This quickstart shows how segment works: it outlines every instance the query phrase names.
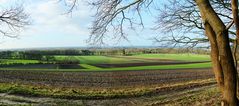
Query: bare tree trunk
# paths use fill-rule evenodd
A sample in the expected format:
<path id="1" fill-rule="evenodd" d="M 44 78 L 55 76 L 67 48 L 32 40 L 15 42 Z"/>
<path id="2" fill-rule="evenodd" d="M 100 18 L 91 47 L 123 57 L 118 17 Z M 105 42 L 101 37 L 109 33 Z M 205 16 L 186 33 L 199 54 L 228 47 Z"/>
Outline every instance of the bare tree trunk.
<path id="1" fill-rule="evenodd" d="M 232 6 L 233 20 L 236 27 L 236 34 L 237 38 L 236 36 L 237 40 L 239 40 L 238 37 L 239 39 L 239 23 L 238 10 L 238 0 L 232 0 L 231 4 Z M 237 41 L 237 42 L 238 42 L 239 41 Z"/>
<path id="2" fill-rule="evenodd" d="M 216 80 L 221 91 L 222 92 L 223 92 L 224 80 L 222 68 L 219 60 L 219 53 L 216 39 L 216 35 L 212 28 L 211 27 L 208 23 L 205 23 L 204 25 L 206 30 L 205 30 L 210 42 L 211 48 L 211 60 L 213 64 L 212 65 L 213 70 L 215 75 Z"/>
<path id="3" fill-rule="evenodd" d="M 211 60 L 213 64 L 212 65 L 213 70 L 215 75 L 216 80 L 221 91 L 222 92 L 223 92 L 224 80 L 223 72 L 222 67 L 219 60 L 219 52 L 217 43 L 216 34 L 213 30 L 209 23 L 205 22 L 204 25 L 205 28 L 205 32 L 209 40 L 211 47 Z M 205 16 L 202 12 L 201 15 L 202 19 L 205 19 Z"/>
<path id="4" fill-rule="evenodd" d="M 238 9 L 238 0 L 232 0 L 231 5 L 232 5 L 232 9 L 233 19 L 236 29 L 236 39 L 234 45 L 234 51 L 233 56 L 234 54 L 234 59 L 235 63 L 234 61 L 235 65 L 235 66 L 237 70 L 237 49 L 238 45 L 239 41 L 238 43 L 239 37 L 239 24 Z M 237 86 L 237 90 L 238 92 L 238 88 Z M 238 79 L 238 74 L 237 77 Z M 237 85 L 238 87 L 238 84 Z"/>
<path id="5" fill-rule="evenodd" d="M 229 44 L 229 39 L 224 36 L 227 36 L 229 32 L 225 31 L 219 35 L 218 40 L 218 44 L 220 44 L 219 48 L 220 62 L 221 63 L 224 75 L 224 84 L 223 99 L 225 102 L 225 104 L 229 104 L 231 106 L 237 106 L 237 92 L 236 85 L 237 87 L 236 73 L 237 75 L 236 69 L 234 65 L 234 63 L 231 51 Z"/>
<path id="6" fill-rule="evenodd" d="M 222 71 L 223 75 L 222 76 L 218 76 L 216 72 L 215 74 L 217 79 L 217 77 L 219 78 L 223 76 L 223 100 L 223 104 L 227 106 L 237 106 L 238 102 L 236 93 L 236 84 L 237 86 L 236 73 L 237 75 L 236 69 L 234 65 L 234 61 L 229 43 L 228 29 L 227 31 L 226 27 L 222 21 L 218 16 L 211 6 L 208 0 L 196 0 L 196 2 L 198 6 L 204 22 L 204 26 L 208 24 L 214 32 L 216 36 L 217 49 L 212 49 L 212 53 L 217 52 L 218 52 L 219 56 L 212 59 L 212 63 L 215 70 L 217 68 L 215 64 L 220 64 L 221 66 Z M 206 36 L 209 36 L 212 40 L 213 36 L 210 34 Z M 212 45 L 212 42 L 214 45 L 215 41 L 210 40 L 210 41 Z M 205 29 L 208 30 L 210 29 Z"/>

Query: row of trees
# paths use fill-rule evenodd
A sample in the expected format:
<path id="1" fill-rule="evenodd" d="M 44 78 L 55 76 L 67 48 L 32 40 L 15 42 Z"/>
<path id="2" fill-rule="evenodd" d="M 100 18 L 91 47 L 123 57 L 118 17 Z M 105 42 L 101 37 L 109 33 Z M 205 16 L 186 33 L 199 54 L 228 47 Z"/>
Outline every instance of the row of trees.
<path id="1" fill-rule="evenodd" d="M 54 57 L 49 55 L 45 55 L 34 53 L 25 52 L 13 51 L 1 51 L 0 54 L 0 58 L 3 59 L 20 59 L 35 60 L 46 60 L 53 59 Z"/>
<path id="2" fill-rule="evenodd" d="M 148 54 L 167 53 L 188 53 L 203 54 L 207 54 L 210 52 L 206 49 L 188 49 L 178 48 L 180 49 L 172 48 L 132 48 L 129 48 L 125 49 L 98 49 L 80 50 L 75 49 L 73 50 L 39 50 L 21 51 L 0 51 L 0 58 L 3 59 L 22 59 L 41 60 L 45 60 L 54 58 L 53 56 L 57 55 L 72 56 L 79 56 L 98 55 L 125 55 L 123 56 L 138 54 Z"/>

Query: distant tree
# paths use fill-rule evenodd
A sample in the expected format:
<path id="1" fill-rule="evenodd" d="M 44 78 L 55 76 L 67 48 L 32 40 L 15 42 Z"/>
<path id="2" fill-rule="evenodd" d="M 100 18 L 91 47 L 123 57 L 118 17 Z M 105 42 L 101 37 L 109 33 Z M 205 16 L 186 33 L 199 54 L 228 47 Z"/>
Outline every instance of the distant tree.
<path id="1" fill-rule="evenodd" d="M 82 55 L 93 55 L 93 52 L 89 50 L 81 50 Z"/>
<path id="2" fill-rule="evenodd" d="M 126 53 L 126 49 L 124 48 L 123 47 L 122 52 L 123 56 L 128 55 Z"/>
<path id="3" fill-rule="evenodd" d="M 47 56 L 42 56 L 41 61 L 49 63 L 53 63 L 55 60 L 56 62 L 56 60 L 54 56 L 46 55 Z"/>
<path id="4" fill-rule="evenodd" d="M 61 60 L 59 60 L 55 63 L 57 64 L 66 65 L 70 65 L 79 64 L 80 62 L 77 58 L 72 56 L 69 56 L 64 58 Z"/>

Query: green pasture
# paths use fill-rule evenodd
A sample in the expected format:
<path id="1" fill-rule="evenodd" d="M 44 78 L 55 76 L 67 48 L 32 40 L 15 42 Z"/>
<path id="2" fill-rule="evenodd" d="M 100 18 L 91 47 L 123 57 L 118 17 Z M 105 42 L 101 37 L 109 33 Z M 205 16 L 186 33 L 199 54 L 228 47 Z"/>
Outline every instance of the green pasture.
<path id="1" fill-rule="evenodd" d="M 0 59 L 0 64 L 2 65 L 15 64 L 19 64 L 17 63 L 21 64 L 19 63 L 24 64 L 30 64 L 39 63 L 39 61 L 37 60 L 25 60 L 11 59 Z"/>
<path id="2" fill-rule="evenodd" d="M 190 54 L 141 54 L 137 55 L 129 56 L 132 57 L 142 58 L 149 59 L 165 59 L 174 60 L 189 61 L 210 61 L 210 56 L 208 55 Z"/>
<path id="3" fill-rule="evenodd" d="M 106 56 L 55 56 L 56 60 L 62 60 L 69 57 L 72 57 L 79 60 L 81 64 L 104 64 L 102 63 L 106 64 L 113 63 L 111 64 L 122 63 L 127 63 L 138 62 L 137 60 L 131 59 L 121 58 Z"/>
<path id="4" fill-rule="evenodd" d="M 79 60 L 81 64 L 109 64 L 126 63 L 144 62 L 155 62 L 155 60 L 150 61 L 145 59 L 166 59 L 173 60 L 190 61 L 210 61 L 210 56 L 208 55 L 189 54 L 140 54 L 138 55 L 128 56 L 124 56 L 116 57 L 118 56 L 113 57 L 109 56 L 55 56 L 56 60 L 62 60 L 69 57 L 74 57 L 74 58 Z M 136 58 L 138 59 L 135 59 Z"/>

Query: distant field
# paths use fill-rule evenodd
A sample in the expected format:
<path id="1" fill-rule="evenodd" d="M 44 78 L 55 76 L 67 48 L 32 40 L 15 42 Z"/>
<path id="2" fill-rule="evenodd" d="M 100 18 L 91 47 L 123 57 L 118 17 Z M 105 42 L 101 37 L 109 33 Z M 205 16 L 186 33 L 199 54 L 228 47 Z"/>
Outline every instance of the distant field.
<path id="1" fill-rule="evenodd" d="M 40 62 L 36 60 L 15 60 L 1 59 L 2 63 L 0 63 L 7 66 L 1 66 L 2 71 L 3 70 L 24 70 L 45 71 L 120 71 L 141 70 L 151 70 L 172 69 L 176 69 L 203 68 L 207 68 L 211 67 L 210 59 L 208 55 L 185 54 L 139 54 L 141 55 L 125 56 L 55 56 L 56 60 L 63 60 L 67 58 L 75 59 L 80 61 L 80 64 L 76 64 L 68 67 L 69 68 L 59 68 L 59 66 L 54 64 L 36 64 Z M 10 65 L 14 63 L 22 63 L 19 65 Z M 20 65 L 23 64 L 25 65 Z"/>
<path id="2" fill-rule="evenodd" d="M 150 61 L 154 61 L 154 59 L 174 60 L 187 61 L 210 61 L 210 56 L 208 55 L 189 54 L 139 54 L 141 55 L 125 56 L 91 56 L 72 56 L 70 57 L 74 57 L 80 61 L 80 63 L 85 64 L 94 64 L 111 63 L 113 64 L 118 63 L 125 63 L 142 62 L 151 62 L 147 59 L 153 59 Z M 55 56 L 58 61 L 70 56 Z M 146 59 L 148 60 L 145 60 Z"/>
<path id="3" fill-rule="evenodd" d="M 25 60 L 11 59 L 0 59 L 0 64 L 8 65 L 9 64 L 19 64 L 17 63 L 26 64 L 30 64 L 39 63 L 39 61 L 37 60 Z"/>
<path id="4" fill-rule="evenodd" d="M 190 61 L 208 61 L 210 60 L 210 56 L 209 55 L 205 55 L 191 54 L 141 54 L 139 55 L 134 55 L 129 57 L 133 57 L 143 58 L 152 59 L 164 59 L 175 60 Z"/>
<path id="5" fill-rule="evenodd" d="M 132 70 L 154 70 L 169 69 L 183 69 L 198 68 L 207 68 L 211 67 L 211 63 L 209 62 L 205 63 L 198 63 L 188 64 L 172 65 L 164 65 L 148 66 L 140 66 L 132 67 L 118 68 L 114 68 L 102 69 L 98 70 L 100 71 L 109 70 L 107 71 L 114 70 L 119 70 L 123 71 Z"/>
<path id="6" fill-rule="evenodd" d="M 28 71 L 54 71 L 71 72 L 88 71 L 132 71 L 149 70 L 158 70 L 173 69 L 177 70 L 178 69 L 185 69 L 202 68 L 209 68 L 211 67 L 211 63 L 209 62 L 205 63 L 198 63 L 188 64 L 172 65 L 164 65 L 148 66 L 139 66 L 131 67 L 115 68 L 101 68 L 86 64 L 81 64 L 79 65 L 85 69 L 47 69 L 43 67 L 44 68 L 27 68 L 27 66 L 23 66 L 26 68 L 20 68 L 16 66 L 12 67 L 2 68 L 0 68 L 0 70 L 11 70 Z M 48 67 L 50 67 L 49 65 Z"/>
<path id="7" fill-rule="evenodd" d="M 119 58 L 104 56 L 56 56 L 54 57 L 58 60 L 63 60 L 65 58 L 69 57 L 73 57 L 79 60 L 81 64 L 93 64 L 108 63 L 114 63 L 112 64 L 119 63 L 127 63 L 134 62 L 138 62 L 137 60 L 131 59 Z"/>

